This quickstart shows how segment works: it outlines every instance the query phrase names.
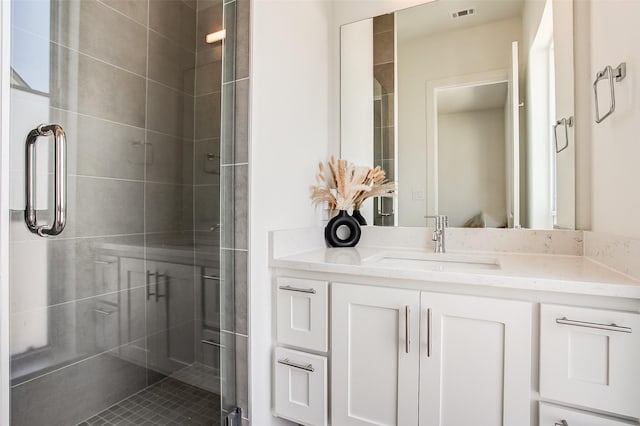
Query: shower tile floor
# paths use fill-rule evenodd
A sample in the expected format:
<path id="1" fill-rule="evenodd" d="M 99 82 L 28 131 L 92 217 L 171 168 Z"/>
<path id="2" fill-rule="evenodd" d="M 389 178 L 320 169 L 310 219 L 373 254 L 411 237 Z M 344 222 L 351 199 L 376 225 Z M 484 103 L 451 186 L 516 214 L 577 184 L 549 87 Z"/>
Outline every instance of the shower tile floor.
<path id="1" fill-rule="evenodd" d="M 112 406 L 76 426 L 102 426 L 155 425 L 194 426 L 198 425 L 217 426 L 221 425 L 220 402 L 219 396 L 215 394 L 172 378 L 168 378 Z"/>

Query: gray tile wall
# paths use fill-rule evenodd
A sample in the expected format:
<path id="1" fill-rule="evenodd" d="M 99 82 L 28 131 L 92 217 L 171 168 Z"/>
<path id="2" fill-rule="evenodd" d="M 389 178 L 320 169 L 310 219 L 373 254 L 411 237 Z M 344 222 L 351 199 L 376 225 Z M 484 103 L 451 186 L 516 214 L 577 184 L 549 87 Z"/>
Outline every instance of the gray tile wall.
<path id="1" fill-rule="evenodd" d="M 378 86 L 373 88 L 376 95 L 374 102 L 374 166 L 380 166 L 386 173 L 387 179 L 391 181 L 395 180 L 394 159 L 394 147 L 395 143 L 394 128 L 394 39 L 395 35 L 393 13 L 374 17 L 373 22 L 373 55 L 374 59 L 373 74 Z M 374 198 L 374 225 L 394 226 L 393 198 Z M 392 214 L 389 216 L 380 216 L 379 211 Z"/>
<path id="2" fill-rule="evenodd" d="M 226 369 L 238 379 L 231 399 L 242 405 L 243 415 L 248 422 L 247 311 L 248 71 L 249 0 L 233 1 L 222 5 L 222 0 L 60 0 L 52 3 L 52 22 L 63 23 L 51 31 L 51 121 L 60 123 L 67 131 L 69 152 L 68 227 L 61 236 L 47 240 L 48 276 L 47 302 L 36 306 L 15 304 L 11 314 L 16 334 L 38 319 L 32 312 L 43 312 L 49 324 L 49 348 L 13 358 L 12 421 L 14 425 L 74 424 L 194 361 L 202 361 L 201 328 L 202 274 L 222 275 L 221 285 L 232 306 L 219 321 L 237 367 Z M 29 253 L 44 243 L 25 231 L 20 212 L 13 214 L 11 253 Z M 227 29 L 224 73 L 221 43 L 205 45 L 203 35 L 222 28 L 223 22 Z M 192 255 L 157 259 L 159 250 L 177 248 Z M 13 275 L 28 276 L 27 266 L 14 265 Z M 219 239 L 224 247 L 222 258 L 218 259 Z M 229 204 L 220 205 L 221 191 Z"/>
<path id="3" fill-rule="evenodd" d="M 63 234 L 44 241 L 25 232 L 19 212 L 14 212 L 11 241 L 13 259 L 23 258 L 44 245 L 46 253 L 46 297 L 34 304 L 35 298 L 20 306 L 16 298 L 12 307 L 12 326 L 15 337 L 28 332 L 32 327 L 42 328 L 42 318 L 47 324 L 46 345 L 12 357 L 12 425 L 74 424 L 147 385 L 147 368 L 144 361 L 146 326 L 145 287 L 139 283 L 121 280 L 119 259 L 104 249 L 110 245 L 144 246 L 145 155 L 147 32 L 146 22 L 147 1 L 139 14 L 144 15 L 142 22 L 134 20 L 105 3 L 93 1 L 61 1 L 52 3 L 52 22 L 62 23 L 52 28 L 50 46 L 50 120 L 64 126 L 68 136 L 68 225 Z M 13 262 L 11 286 L 36 284 L 26 280 L 38 266 Z M 20 29 L 15 31 L 14 37 L 21 37 Z"/>

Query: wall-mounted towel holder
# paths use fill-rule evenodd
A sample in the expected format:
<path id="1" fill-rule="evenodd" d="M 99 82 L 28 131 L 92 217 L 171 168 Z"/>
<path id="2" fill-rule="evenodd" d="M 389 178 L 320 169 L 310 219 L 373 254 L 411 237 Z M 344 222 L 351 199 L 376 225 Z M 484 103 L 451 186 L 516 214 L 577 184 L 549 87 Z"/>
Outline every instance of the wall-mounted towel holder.
<path id="1" fill-rule="evenodd" d="M 619 64 L 615 69 L 608 65 L 604 69 L 596 74 L 596 79 L 593 84 L 593 87 L 595 95 L 595 109 L 596 117 L 595 119 L 596 123 L 600 123 L 614 112 L 615 108 L 615 100 L 614 77 L 616 82 L 622 81 L 626 76 L 626 63 L 624 62 Z M 608 112 L 601 117 L 599 113 L 598 92 L 598 82 L 606 79 L 609 81 L 610 91 L 610 107 Z"/>
<path id="2" fill-rule="evenodd" d="M 568 118 L 563 118 L 559 120 L 553 125 L 555 144 L 555 149 L 557 154 L 565 150 L 569 145 L 569 139 L 568 128 L 573 127 L 574 123 L 574 117 L 572 116 Z M 557 128 L 559 126 L 564 126 L 565 134 L 565 145 L 561 148 L 558 147 L 558 143 Z"/>

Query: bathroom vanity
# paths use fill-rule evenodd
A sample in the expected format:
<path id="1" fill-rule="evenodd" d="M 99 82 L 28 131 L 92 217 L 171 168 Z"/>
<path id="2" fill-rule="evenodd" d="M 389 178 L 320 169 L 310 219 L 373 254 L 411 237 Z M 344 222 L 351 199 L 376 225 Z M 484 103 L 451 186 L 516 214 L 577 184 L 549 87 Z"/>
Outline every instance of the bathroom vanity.
<path id="1" fill-rule="evenodd" d="M 271 234 L 271 262 L 275 300 L 273 360 L 274 415 L 304 425 L 576 425 L 587 426 L 639 424 L 640 410 L 640 282 L 583 256 L 581 232 L 506 230 L 457 231 L 452 228 L 448 254 L 434 254 L 427 241 L 430 232 L 425 228 L 389 229 L 366 227 L 358 249 L 325 249 L 319 230 L 279 231 Z"/>

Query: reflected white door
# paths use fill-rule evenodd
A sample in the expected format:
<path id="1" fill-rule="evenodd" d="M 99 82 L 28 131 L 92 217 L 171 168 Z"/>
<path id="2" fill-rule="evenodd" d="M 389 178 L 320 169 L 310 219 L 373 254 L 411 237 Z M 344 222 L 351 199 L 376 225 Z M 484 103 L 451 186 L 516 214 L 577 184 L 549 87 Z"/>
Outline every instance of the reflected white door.
<path id="1" fill-rule="evenodd" d="M 507 185 L 507 198 L 508 224 L 509 228 L 521 228 L 520 215 L 520 138 L 519 113 L 519 73 L 518 50 L 518 41 L 512 42 L 512 63 L 509 72 L 508 97 L 506 109 L 507 115 L 506 154 L 506 159 L 507 163 L 506 167 L 507 173 L 506 179 Z"/>

